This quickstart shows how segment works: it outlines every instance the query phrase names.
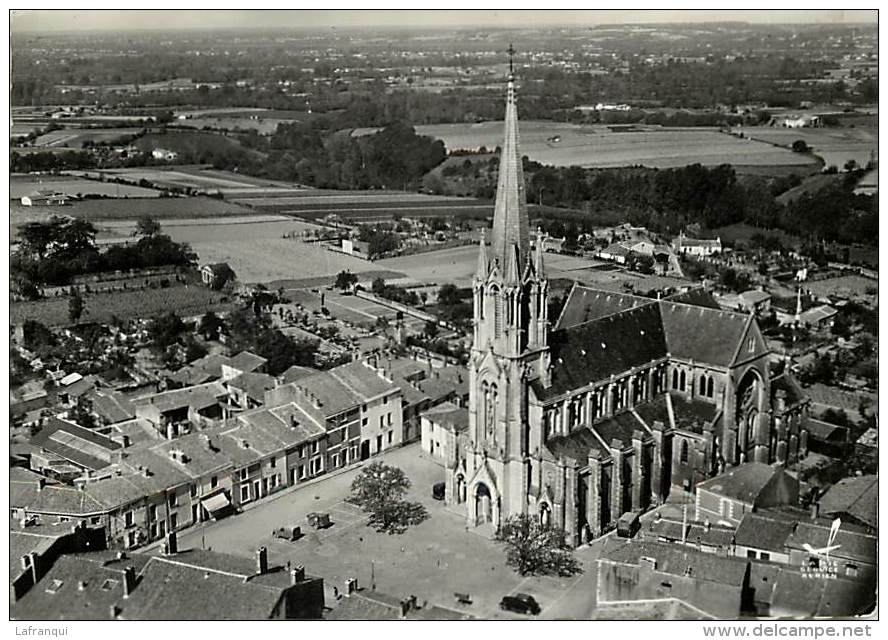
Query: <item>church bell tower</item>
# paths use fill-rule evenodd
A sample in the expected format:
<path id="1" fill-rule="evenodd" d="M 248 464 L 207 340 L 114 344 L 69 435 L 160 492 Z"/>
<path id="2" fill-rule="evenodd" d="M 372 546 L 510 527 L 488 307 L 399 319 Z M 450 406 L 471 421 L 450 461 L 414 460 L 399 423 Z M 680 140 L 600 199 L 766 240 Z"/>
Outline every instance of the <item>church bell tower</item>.
<path id="1" fill-rule="evenodd" d="M 464 491 L 469 526 L 491 523 L 495 529 L 505 517 L 526 511 L 529 470 L 528 394 L 530 380 L 547 375 L 547 307 L 548 285 L 543 268 L 543 238 L 539 230 L 531 244 L 521 153 L 519 147 L 517 104 L 512 59 L 514 51 L 510 45 L 510 73 L 507 90 L 504 132 L 490 245 L 482 235 L 473 283 L 474 331 L 470 362 L 469 441 L 466 453 Z"/>

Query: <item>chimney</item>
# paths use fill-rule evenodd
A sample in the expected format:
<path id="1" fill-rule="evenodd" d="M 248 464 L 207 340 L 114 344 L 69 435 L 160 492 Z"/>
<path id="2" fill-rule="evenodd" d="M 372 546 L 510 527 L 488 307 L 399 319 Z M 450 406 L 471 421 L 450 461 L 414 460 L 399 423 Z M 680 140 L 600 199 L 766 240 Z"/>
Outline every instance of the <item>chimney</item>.
<path id="1" fill-rule="evenodd" d="M 166 545 L 167 551 L 169 555 L 175 555 L 177 552 L 177 535 L 175 531 L 171 531 L 167 533 L 166 540 Z"/>
<path id="2" fill-rule="evenodd" d="M 305 580 L 305 570 L 304 565 L 298 565 L 290 570 L 291 585 L 295 585 Z"/>
<path id="3" fill-rule="evenodd" d="M 257 567 L 257 573 L 260 575 L 265 575 L 268 571 L 268 567 L 267 548 L 263 546 L 258 549 L 256 553 Z"/>
<path id="4" fill-rule="evenodd" d="M 124 593 L 124 597 L 129 597 L 133 591 L 136 585 L 136 573 L 134 567 L 129 566 L 124 569 L 123 581 Z"/>
<path id="5" fill-rule="evenodd" d="M 292 428 L 295 429 L 299 426 L 299 423 L 296 417 L 295 413 L 294 413 L 290 415 L 290 423 Z"/>

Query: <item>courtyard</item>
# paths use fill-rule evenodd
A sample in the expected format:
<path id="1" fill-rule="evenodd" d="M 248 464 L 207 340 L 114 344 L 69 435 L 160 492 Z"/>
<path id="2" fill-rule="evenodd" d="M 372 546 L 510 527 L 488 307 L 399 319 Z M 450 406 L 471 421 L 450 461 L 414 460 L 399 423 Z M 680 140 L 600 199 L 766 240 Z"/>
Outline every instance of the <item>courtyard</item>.
<path id="1" fill-rule="evenodd" d="M 594 615 L 599 543 L 576 550 L 585 572 L 575 577 L 522 577 L 506 565 L 504 550 L 485 535 L 466 528 L 466 515 L 451 510 L 431 497 L 432 484 L 444 480 L 444 470 L 438 463 L 422 456 L 418 443 L 381 454 L 384 462 L 402 468 L 413 483 L 409 498 L 423 503 L 431 517 L 400 535 L 381 534 L 366 526 L 366 518 L 359 508 L 344 502 L 357 468 L 290 490 L 229 518 L 180 533 L 180 550 L 203 547 L 252 558 L 259 546 L 267 546 L 270 565 L 303 564 L 309 574 L 323 577 L 329 594 L 334 586 L 343 592 L 346 579 L 356 577 L 361 588 L 379 591 L 399 598 L 415 595 L 420 603 L 435 604 L 482 618 L 521 618 L 516 614 L 500 611 L 498 605 L 502 596 L 517 592 L 532 593 L 542 607 L 542 619 L 588 619 Z M 273 538 L 272 529 L 289 524 L 302 526 L 305 535 L 295 543 Z M 314 511 L 329 512 L 333 523 L 328 529 L 316 531 L 306 526 L 306 514 Z M 471 595 L 472 605 L 458 604 L 454 596 L 457 592 Z M 336 604 L 328 594 L 328 607 Z"/>

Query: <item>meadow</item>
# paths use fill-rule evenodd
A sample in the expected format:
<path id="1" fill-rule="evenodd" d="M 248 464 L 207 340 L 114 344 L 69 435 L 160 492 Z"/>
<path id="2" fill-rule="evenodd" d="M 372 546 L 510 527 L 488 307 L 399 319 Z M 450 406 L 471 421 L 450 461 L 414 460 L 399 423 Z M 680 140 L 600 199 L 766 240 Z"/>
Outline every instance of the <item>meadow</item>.
<path id="1" fill-rule="evenodd" d="M 60 147 L 80 150 L 84 143 L 90 142 L 97 143 L 112 143 L 125 137 L 139 134 L 143 130 L 138 128 L 81 129 L 75 128 L 65 128 L 46 133 L 36 138 L 34 145 L 38 147 Z"/>
<path id="2" fill-rule="evenodd" d="M 521 149 L 532 160 L 553 166 L 612 167 L 640 165 L 657 168 L 671 168 L 696 163 L 711 166 L 727 163 L 736 165 L 795 166 L 804 167 L 814 165 L 816 160 L 764 142 L 740 139 L 721 132 L 717 129 L 701 127 L 671 128 L 643 125 L 621 130 L 604 125 L 579 125 L 542 121 L 522 121 L 520 125 Z M 474 124 L 425 125 L 416 127 L 418 133 L 441 139 L 449 151 L 464 149 L 476 150 L 483 146 L 491 150 L 502 143 L 503 123 L 494 121 Z"/>
<path id="3" fill-rule="evenodd" d="M 836 128 L 825 127 L 819 128 L 803 128 L 793 129 L 777 127 L 743 127 L 743 134 L 753 139 L 789 147 L 797 140 L 804 140 L 809 147 L 829 165 L 835 165 L 840 171 L 848 160 L 855 160 L 859 166 L 863 167 L 869 162 L 872 153 L 878 151 L 878 127 L 862 126 Z"/>
<path id="4" fill-rule="evenodd" d="M 112 197 L 126 197 L 153 198 L 161 195 L 159 191 L 132 185 L 118 184 L 86 179 L 73 176 L 29 175 L 10 175 L 10 198 L 17 200 L 38 190 L 55 190 L 63 192 L 69 195 L 102 195 Z"/>

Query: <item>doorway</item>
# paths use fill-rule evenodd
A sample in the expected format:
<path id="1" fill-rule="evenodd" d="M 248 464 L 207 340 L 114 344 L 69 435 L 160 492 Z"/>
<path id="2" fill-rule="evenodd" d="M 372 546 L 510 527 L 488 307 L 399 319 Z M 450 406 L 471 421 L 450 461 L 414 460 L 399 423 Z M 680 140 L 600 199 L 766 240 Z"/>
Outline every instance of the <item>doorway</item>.
<path id="1" fill-rule="evenodd" d="M 492 521 L 492 510 L 491 495 L 489 489 L 486 484 L 480 483 L 476 486 L 475 499 L 475 508 L 476 524 L 479 525 Z"/>
<path id="2" fill-rule="evenodd" d="M 370 440 L 365 440 L 361 444 L 360 460 L 367 460 L 370 456 Z"/>

